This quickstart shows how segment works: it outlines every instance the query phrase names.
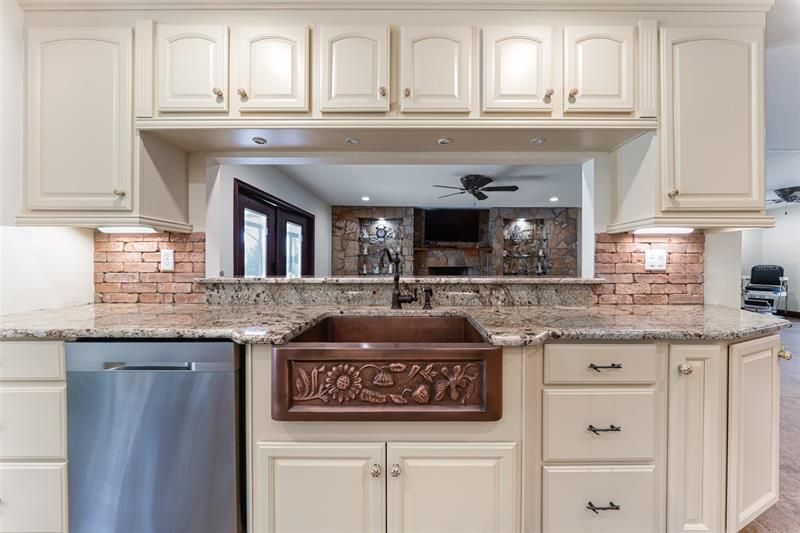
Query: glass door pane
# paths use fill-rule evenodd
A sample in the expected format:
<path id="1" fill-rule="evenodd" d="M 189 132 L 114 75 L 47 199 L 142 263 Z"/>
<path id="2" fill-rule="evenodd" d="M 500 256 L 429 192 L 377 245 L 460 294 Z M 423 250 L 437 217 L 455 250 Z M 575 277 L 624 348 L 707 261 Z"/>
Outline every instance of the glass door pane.
<path id="1" fill-rule="evenodd" d="M 244 277 L 266 277 L 267 273 L 267 258 L 268 246 L 267 242 L 268 232 L 268 217 L 264 214 L 245 208 L 244 211 L 244 229 L 243 233 L 244 249 Z"/>
<path id="2" fill-rule="evenodd" d="M 288 221 L 286 223 L 286 277 L 290 278 L 301 277 L 302 273 L 302 253 L 303 229 L 301 225 Z"/>

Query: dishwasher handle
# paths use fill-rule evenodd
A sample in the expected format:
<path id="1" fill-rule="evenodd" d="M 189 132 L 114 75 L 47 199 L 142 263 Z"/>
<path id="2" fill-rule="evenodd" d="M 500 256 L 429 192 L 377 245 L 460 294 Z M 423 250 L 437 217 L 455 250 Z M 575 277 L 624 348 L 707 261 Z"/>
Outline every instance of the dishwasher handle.
<path id="1" fill-rule="evenodd" d="M 207 362 L 105 362 L 102 369 L 107 372 L 132 371 L 151 371 L 184 372 L 203 372 L 230 371 L 230 365 L 222 363 Z"/>

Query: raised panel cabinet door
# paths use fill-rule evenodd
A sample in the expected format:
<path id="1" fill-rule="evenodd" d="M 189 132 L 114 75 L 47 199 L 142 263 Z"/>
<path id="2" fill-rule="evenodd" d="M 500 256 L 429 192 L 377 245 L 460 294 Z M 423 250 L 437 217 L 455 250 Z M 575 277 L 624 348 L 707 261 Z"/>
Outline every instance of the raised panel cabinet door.
<path id="1" fill-rule="evenodd" d="M 68 528 L 67 511 L 67 465 L 63 462 L 57 463 L 0 463 L 0 533 L 66 533 Z"/>
<path id="2" fill-rule="evenodd" d="M 468 112 L 471 108 L 471 66 L 472 28 L 468 26 L 435 26 L 401 26 L 400 66 L 400 111 L 417 112 Z"/>
<path id="3" fill-rule="evenodd" d="M 130 210 L 132 179 L 132 33 L 130 28 L 31 27 L 27 30 L 26 205 L 31 210 Z"/>
<path id="4" fill-rule="evenodd" d="M 777 502 L 779 495 L 779 414 L 780 376 L 778 362 L 780 338 L 776 335 L 731 345 L 729 354 L 728 410 L 727 520 L 726 532 L 737 532 Z"/>
<path id="5" fill-rule="evenodd" d="M 156 25 L 156 47 L 158 107 L 160 111 L 227 111 L 229 98 L 228 91 L 228 27 L 219 25 Z"/>
<path id="6" fill-rule="evenodd" d="M 372 25 L 319 25 L 320 59 L 320 109 L 325 112 L 348 111 L 388 111 L 390 102 L 389 85 L 389 25 L 376 24 Z"/>
<path id="7" fill-rule="evenodd" d="M 725 456 L 726 438 L 727 350 L 721 345 L 672 345 L 669 352 L 669 386 L 668 487 L 668 531 L 673 532 L 719 532 L 724 530 L 725 516 Z"/>
<path id="8" fill-rule="evenodd" d="M 254 531 L 274 533 L 298 533 L 331 531 L 348 532 L 383 532 L 385 524 L 385 443 L 324 443 L 258 442 L 254 451 L 253 496 Z"/>
<path id="9" fill-rule="evenodd" d="M 563 98 L 565 111 L 604 112 L 629 112 L 634 110 L 634 40 L 635 28 L 631 26 L 566 26 L 564 32 L 564 79 Z"/>
<path id="10" fill-rule="evenodd" d="M 548 111 L 552 109 L 552 99 L 555 94 L 552 72 L 552 31 L 550 27 L 523 26 L 487 26 L 482 29 L 483 80 L 483 111 Z"/>
<path id="11" fill-rule="evenodd" d="M 519 486 L 516 443 L 494 443 L 388 443 L 387 450 L 387 529 L 390 533 L 489 532 L 511 532 L 519 529 Z"/>
<path id="12" fill-rule="evenodd" d="M 666 27 L 661 30 L 661 155 L 661 180 L 660 205 L 663 210 L 712 210 L 763 209 L 765 204 L 763 91 L 764 87 L 763 29 L 747 27 L 719 28 L 686 28 Z"/>
<path id="13" fill-rule="evenodd" d="M 308 111 L 308 27 L 304 25 L 291 26 L 246 26 L 238 29 L 238 60 L 239 70 L 235 90 L 240 111 Z"/>
<path id="14" fill-rule="evenodd" d="M 27 384 L 11 383 L 0 385 L 0 460 L 34 459 L 63 459 L 67 457 L 66 405 L 66 386 L 64 382 L 56 383 Z"/>

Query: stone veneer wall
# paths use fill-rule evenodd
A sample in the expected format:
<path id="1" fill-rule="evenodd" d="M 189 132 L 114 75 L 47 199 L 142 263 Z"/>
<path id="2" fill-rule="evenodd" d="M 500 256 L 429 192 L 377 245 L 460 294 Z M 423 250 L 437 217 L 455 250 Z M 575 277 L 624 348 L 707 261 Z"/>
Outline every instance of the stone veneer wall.
<path id="1" fill-rule="evenodd" d="M 492 249 L 492 270 L 491 275 L 503 276 L 504 224 L 504 219 L 544 219 L 548 234 L 548 261 L 550 265 L 549 276 L 574 277 L 578 275 L 578 265 L 577 261 L 578 251 L 577 222 L 579 210 L 575 208 L 491 208 L 489 222 L 489 232 Z"/>
<path id="2" fill-rule="evenodd" d="M 205 303 L 205 287 L 194 280 L 205 276 L 205 233 L 107 234 L 95 231 L 94 241 L 95 303 Z M 161 249 L 175 249 L 175 272 L 159 272 L 160 254 Z"/>
<path id="3" fill-rule="evenodd" d="M 686 235 L 665 235 L 597 234 L 595 248 L 595 275 L 609 282 L 595 287 L 593 301 L 600 304 L 704 304 L 704 260 L 705 238 L 703 233 L 698 232 Z M 644 267 L 644 251 L 651 248 L 668 250 L 667 271 L 647 271 Z"/>
<path id="4" fill-rule="evenodd" d="M 359 226 L 359 218 L 373 219 L 383 218 L 388 219 L 402 219 L 402 230 L 404 237 L 402 243 L 403 267 L 402 273 L 406 276 L 413 275 L 414 269 L 413 244 L 414 224 L 413 208 L 407 207 L 371 207 L 349 206 L 333 206 L 331 210 L 332 214 L 332 241 L 331 246 L 332 262 L 331 267 L 333 276 L 353 276 L 358 275 L 358 262 L 359 246 L 358 242 Z"/>

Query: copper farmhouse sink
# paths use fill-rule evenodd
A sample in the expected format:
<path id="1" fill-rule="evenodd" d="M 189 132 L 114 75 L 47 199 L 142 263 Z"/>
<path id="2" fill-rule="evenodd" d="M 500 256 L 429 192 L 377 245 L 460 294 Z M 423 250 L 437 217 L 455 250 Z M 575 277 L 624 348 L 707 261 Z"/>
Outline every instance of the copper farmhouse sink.
<path id="1" fill-rule="evenodd" d="M 498 420 L 502 415 L 502 349 L 492 346 L 465 317 L 370 316 L 366 317 L 328 317 L 287 344 L 274 347 L 272 383 L 272 417 L 276 420 L 312 420 L 481 421 Z"/>

